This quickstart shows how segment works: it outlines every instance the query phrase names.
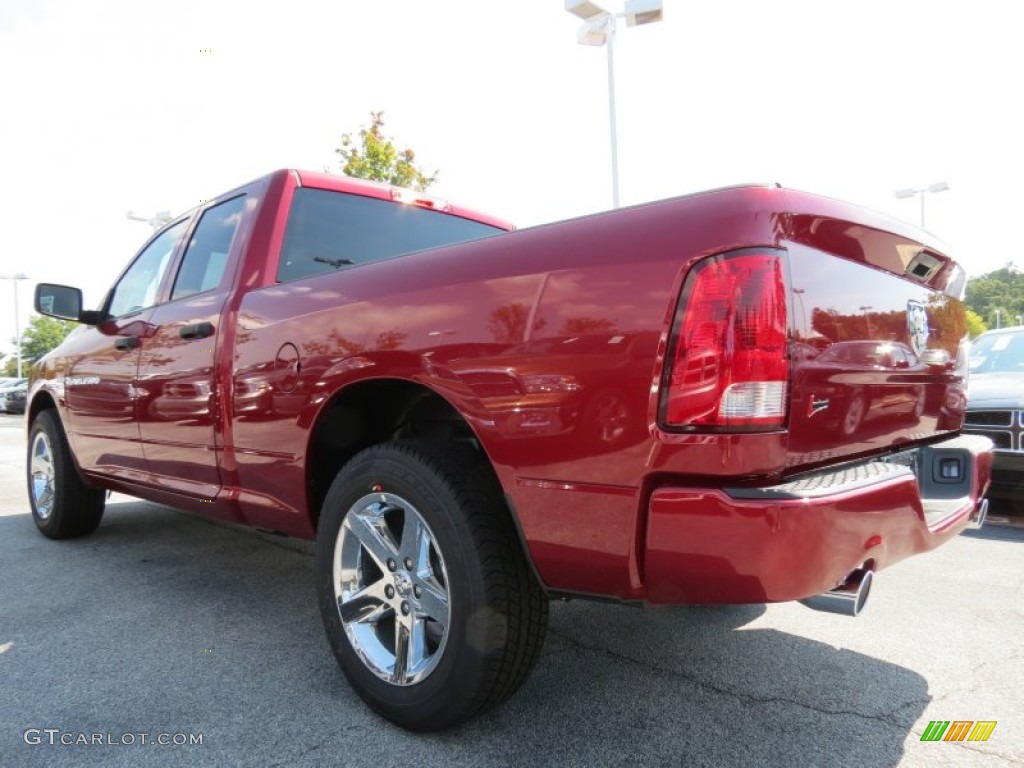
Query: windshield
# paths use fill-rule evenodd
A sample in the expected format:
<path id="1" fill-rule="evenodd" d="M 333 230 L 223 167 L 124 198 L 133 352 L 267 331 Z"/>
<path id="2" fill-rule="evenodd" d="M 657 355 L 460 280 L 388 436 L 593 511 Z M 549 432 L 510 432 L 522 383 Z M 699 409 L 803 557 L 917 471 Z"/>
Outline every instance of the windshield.
<path id="1" fill-rule="evenodd" d="M 1024 331 L 1012 333 L 1003 333 L 980 336 L 972 346 L 969 366 L 971 373 L 1024 373 Z"/>

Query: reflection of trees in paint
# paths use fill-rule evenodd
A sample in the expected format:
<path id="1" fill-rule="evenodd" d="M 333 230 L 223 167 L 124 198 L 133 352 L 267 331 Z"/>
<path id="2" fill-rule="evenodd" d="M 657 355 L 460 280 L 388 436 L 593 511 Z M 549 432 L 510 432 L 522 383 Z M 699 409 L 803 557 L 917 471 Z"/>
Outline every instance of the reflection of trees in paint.
<path id="1" fill-rule="evenodd" d="M 373 340 L 369 340 L 370 334 L 366 334 L 363 340 L 357 340 L 344 336 L 335 327 L 328 335 L 326 340 L 315 340 L 302 343 L 303 355 L 308 356 L 328 355 L 341 353 L 349 355 L 364 353 L 370 351 L 386 351 L 400 348 L 409 334 L 394 328 L 377 333 Z"/>
<path id="2" fill-rule="evenodd" d="M 158 367 L 180 363 L 180 354 L 166 354 L 176 348 L 189 344 L 193 345 L 200 344 L 193 350 L 198 353 L 209 353 L 212 359 L 214 348 L 214 339 L 210 338 L 198 342 L 194 339 L 183 338 L 177 331 L 179 324 L 167 324 L 161 328 L 164 332 L 160 334 L 156 344 L 149 344 L 144 352 L 143 361 L 147 367 Z M 157 326 L 147 325 L 145 332 L 145 338 L 155 337 L 157 332 Z M 124 335 L 139 335 L 137 334 L 130 334 L 124 329 Z"/>
<path id="3" fill-rule="evenodd" d="M 833 342 L 864 339 L 903 341 L 907 335 L 907 323 L 905 310 L 882 312 L 866 311 L 862 313 L 842 315 L 833 309 L 814 308 L 811 315 L 811 327 L 818 334 Z"/>
<path id="4" fill-rule="evenodd" d="M 960 341 L 967 335 L 968 329 L 964 303 L 960 300 L 943 295 L 934 295 L 929 298 L 926 308 L 929 320 L 930 334 L 929 347 L 945 349 L 954 359 L 956 357 Z"/>
<path id="5" fill-rule="evenodd" d="M 497 307 L 491 314 L 488 321 L 488 328 L 497 343 L 516 344 L 527 340 L 527 325 L 530 313 L 528 305 L 521 303 L 509 303 Z M 580 316 L 567 318 L 562 326 L 558 336 L 578 336 L 605 333 L 613 333 L 616 329 L 615 323 L 607 318 Z M 538 318 L 533 323 L 532 332 L 540 331 L 548 324 L 544 318 Z"/>
<path id="6" fill-rule="evenodd" d="M 511 303 L 499 306 L 492 312 L 488 321 L 488 327 L 496 342 L 513 344 L 524 341 L 526 337 L 527 323 L 529 319 L 529 308 L 523 303 Z M 546 325 L 546 321 L 538 318 L 533 325 L 533 331 L 540 330 Z"/>
<path id="7" fill-rule="evenodd" d="M 582 317 L 572 317 L 565 320 L 561 331 L 561 335 L 568 336 L 575 336 L 598 333 L 613 333 L 616 329 L 615 323 L 606 318 Z"/>
<path id="8" fill-rule="evenodd" d="M 401 346 L 408 334 L 395 329 L 382 332 L 378 335 L 375 341 L 374 349 L 384 351 L 397 349 Z"/>
<path id="9" fill-rule="evenodd" d="M 831 343 L 869 338 L 875 340 L 909 343 L 909 334 L 906 309 L 884 312 L 867 311 L 855 314 L 840 314 L 834 309 L 815 308 L 811 315 L 811 327 L 816 334 Z M 928 319 L 929 337 L 928 348 L 945 350 L 955 358 L 960 341 L 968 333 L 963 301 L 940 294 L 935 294 L 929 297 L 925 307 Z"/>
<path id="10" fill-rule="evenodd" d="M 327 342 L 320 340 L 313 340 L 311 341 L 302 342 L 302 349 L 303 355 L 308 357 L 312 356 L 327 355 L 332 351 L 332 347 Z"/>

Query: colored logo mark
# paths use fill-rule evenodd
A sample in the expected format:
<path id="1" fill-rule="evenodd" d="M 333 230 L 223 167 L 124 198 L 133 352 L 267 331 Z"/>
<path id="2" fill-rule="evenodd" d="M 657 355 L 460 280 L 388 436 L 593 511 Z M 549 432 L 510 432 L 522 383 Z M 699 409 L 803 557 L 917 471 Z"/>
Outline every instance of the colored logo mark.
<path id="1" fill-rule="evenodd" d="M 930 721 L 921 737 L 921 741 L 988 741 L 998 721 Z"/>

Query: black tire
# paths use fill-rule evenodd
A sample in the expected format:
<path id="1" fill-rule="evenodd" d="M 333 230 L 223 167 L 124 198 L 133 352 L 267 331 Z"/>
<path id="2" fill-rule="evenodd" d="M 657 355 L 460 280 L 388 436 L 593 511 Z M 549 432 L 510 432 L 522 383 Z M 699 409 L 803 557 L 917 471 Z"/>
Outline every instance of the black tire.
<path id="1" fill-rule="evenodd" d="M 30 428 L 26 466 L 29 499 L 35 524 L 44 535 L 53 539 L 81 537 L 93 533 L 101 522 L 105 504 L 105 490 L 89 487 L 83 480 L 74 461 L 59 419 L 52 410 L 45 410 L 37 415 Z"/>
<path id="2" fill-rule="evenodd" d="M 434 731 L 449 728 L 505 701 L 519 688 L 539 657 L 548 620 L 548 600 L 527 563 L 499 485 L 488 463 L 467 445 L 418 441 L 383 443 L 360 452 L 339 472 L 325 499 L 317 536 L 316 571 L 319 602 L 327 636 L 339 665 L 353 688 L 371 708 L 397 725 L 413 731 Z M 423 628 L 419 636 L 430 661 L 421 679 L 386 679 L 388 670 L 366 653 L 380 637 L 386 647 L 389 617 L 393 627 L 392 675 L 397 675 L 401 658 L 404 678 L 408 654 L 399 652 L 399 621 L 430 623 L 428 609 L 416 601 L 409 611 L 398 592 L 419 598 L 422 571 L 404 564 L 406 520 L 423 521 L 427 545 L 417 544 L 417 551 L 428 551 L 430 576 L 445 594 L 443 626 L 435 623 L 433 643 Z M 349 586 L 347 609 L 358 602 L 351 597 L 359 587 L 391 591 L 387 598 L 370 598 L 372 609 L 359 602 L 360 615 L 345 624 L 340 607 L 345 600 L 344 584 Z M 394 568 L 386 547 L 373 556 L 357 531 L 383 531 L 399 562 Z M 351 552 L 358 552 L 358 567 L 342 571 L 343 563 L 353 564 Z M 401 531 L 394 532 L 394 515 L 401 516 Z M 358 653 L 348 632 L 360 643 Z M 347 515 L 353 516 L 343 533 Z M 387 660 L 387 647 L 380 654 Z"/>

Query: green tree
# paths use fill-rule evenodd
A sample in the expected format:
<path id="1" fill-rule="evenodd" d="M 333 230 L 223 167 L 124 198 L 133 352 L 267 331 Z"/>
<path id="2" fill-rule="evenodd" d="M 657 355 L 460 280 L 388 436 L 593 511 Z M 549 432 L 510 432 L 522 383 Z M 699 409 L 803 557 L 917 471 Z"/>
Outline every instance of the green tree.
<path id="1" fill-rule="evenodd" d="M 1004 267 L 971 279 L 966 287 L 966 305 L 980 316 L 988 327 L 1016 325 L 1018 316 L 1024 317 L 1024 274 L 1011 262 Z"/>
<path id="2" fill-rule="evenodd" d="M 488 327 L 496 343 L 517 344 L 526 340 L 527 324 L 529 320 L 529 309 L 527 305 L 520 303 L 512 303 L 498 306 L 491 314 L 488 320 Z M 532 329 L 533 333 L 540 330 L 547 324 L 545 318 L 535 318 Z"/>
<path id="3" fill-rule="evenodd" d="M 433 174 L 428 176 L 415 163 L 415 152 L 409 148 L 399 150 L 392 139 L 383 135 L 383 112 L 370 112 L 371 124 L 369 128 L 360 128 L 357 141 L 350 132 L 342 135 L 341 144 L 335 151 L 342 159 L 342 171 L 348 176 L 372 180 L 423 191 L 436 182 L 439 172 L 435 170 Z"/>
<path id="4" fill-rule="evenodd" d="M 966 313 L 967 329 L 971 339 L 975 338 L 982 333 L 987 330 L 987 326 L 983 318 L 976 312 L 967 308 Z"/>
<path id="5" fill-rule="evenodd" d="M 606 318 L 582 317 L 573 317 L 565 320 L 561 331 L 561 335 L 568 336 L 572 336 L 592 334 L 609 333 L 616 331 L 614 322 Z"/>
<path id="6" fill-rule="evenodd" d="M 76 322 L 37 315 L 33 315 L 22 333 L 21 344 L 21 351 L 23 368 L 38 360 L 51 350 L 57 347 L 72 330 L 78 326 Z M 11 340 L 17 346 L 17 338 Z"/>

